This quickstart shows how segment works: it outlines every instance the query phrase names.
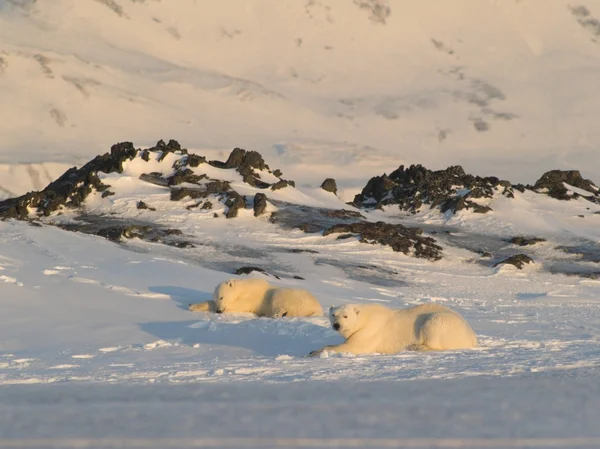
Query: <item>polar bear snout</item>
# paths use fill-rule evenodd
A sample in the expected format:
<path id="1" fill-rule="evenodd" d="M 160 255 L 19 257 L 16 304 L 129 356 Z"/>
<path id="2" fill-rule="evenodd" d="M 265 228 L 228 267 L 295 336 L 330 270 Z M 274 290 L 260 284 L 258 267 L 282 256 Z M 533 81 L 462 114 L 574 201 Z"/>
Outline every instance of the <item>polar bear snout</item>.
<path id="1" fill-rule="evenodd" d="M 337 331 L 339 331 L 341 327 L 341 326 L 338 322 L 334 322 L 332 325 L 333 329 Z"/>

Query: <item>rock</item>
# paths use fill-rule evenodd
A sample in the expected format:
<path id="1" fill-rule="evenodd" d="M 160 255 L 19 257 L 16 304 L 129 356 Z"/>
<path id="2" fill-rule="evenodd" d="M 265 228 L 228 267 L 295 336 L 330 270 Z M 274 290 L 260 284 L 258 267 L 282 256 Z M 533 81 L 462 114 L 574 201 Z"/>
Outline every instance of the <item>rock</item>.
<path id="1" fill-rule="evenodd" d="M 167 179 L 167 184 L 170 186 L 178 185 L 184 183 L 199 184 L 199 180 L 200 181 L 207 178 L 206 174 L 197 175 L 191 170 L 186 168 L 177 172 L 172 176 Z"/>
<path id="2" fill-rule="evenodd" d="M 148 209 L 146 210 L 156 211 L 156 209 L 152 207 L 150 207 L 143 201 L 139 201 L 136 206 L 138 210 L 139 209 L 141 210 Z"/>
<path id="3" fill-rule="evenodd" d="M 261 193 L 257 193 L 254 197 L 253 204 L 254 216 L 257 217 L 263 214 L 264 213 L 267 206 L 267 198 L 265 194 Z"/>
<path id="4" fill-rule="evenodd" d="M 528 238 L 520 236 L 518 236 L 510 239 L 508 242 L 519 246 L 527 246 L 536 244 L 541 242 L 545 242 L 547 240 L 543 238 L 532 237 L 534 238 Z"/>
<path id="5" fill-rule="evenodd" d="M 245 266 L 237 269 L 234 274 L 239 275 L 246 275 L 251 273 L 252 272 L 256 271 L 264 274 L 268 274 L 265 269 L 259 267 L 253 266 Z"/>
<path id="6" fill-rule="evenodd" d="M 237 216 L 239 209 L 245 209 L 245 201 L 243 197 L 233 190 L 228 193 L 228 198 L 224 204 L 229 208 L 226 214 L 226 218 L 233 218 Z"/>
<path id="7" fill-rule="evenodd" d="M 319 252 L 315 250 L 308 249 L 294 248 L 290 248 L 285 251 L 296 254 L 301 253 L 318 254 Z"/>
<path id="8" fill-rule="evenodd" d="M 226 169 L 231 168 L 235 168 L 242 176 L 244 181 L 250 185 L 259 188 L 266 188 L 271 185 L 260 180 L 260 175 L 255 173 L 254 169 L 261 170 L 268 170 L 268 165 L 266 165 L 260 153 L 253 151 L 247 151 L 236 147 L 230 154 L 226 162 L 214 161 L 208 162 L 213 166 Z"/>
<path id="9" fill-rule="evenodd" d="M 271 185 L 271 190 L 275 191 L 286 187 L 291 184 L 287 181 L 285 180 L 281 180 L 276 183 Z"/>
<path id="10" fill-rule="evenodd" d="M 142 239 L 153 230 L 150 226 L 130 225 L 124 225 L 122 226 L 113 226 L 102 229 L 100 229 L 95 233 L 98 235 L 106 238 L 112 241 L 119 241 L 123 238 L 140 238 Z"/>
<path id="11" fill-rule="evenodd" d="M 124 142 L 113 145 L 110 152 L 95 158 L 79 169 L 74 167 L 68 170 L 60 177 L 51 183 L 42 192 L 30 192 L 17 198 L 8 199 L 0 202 L 0 218 L 14 218 L 26 220 L 30 209 L 34 210 L 40 215 L 48 216 L 64 207 L 74 208 L 80 206 L 92 191 L 104 192 L 109 187 L 101 182 L 97 174 L 98 172 L 111 173 L 115 172 L 122 173 L 123 169 L 122 164 L 127 160 L 133 159 L 137 153 L 131 142 Z"/>
<path id="12" fill-rule="evenodd" d="M 366 218 L 360 212 L 343 209 L 325 209 L 320 212 L 326 217 L 340 219 L 349 219 Z"/>
<path id="13" fill-rule="evenodd" d="M 496 267 L 502 264 L 509 264 L 513 265 L 519 269 L 523 269 L 524 265 L 534 262 L 532 258 L 524 254 L 518 254 L 509 257 L 495 264 L 494 267 Z"/>
<path id="14" fill-rule="evenodd" d="M 391 224 L 383 222 L 357 222 L 348 224 L 337 224 L 325 230 L 322 235 L 326 236 L 335 233 L 347 233 L 359 235 L 359 242 L 374 244 L 376 243 L 389 246 L 395 251 L 413 255 L 420 258 L 424 258 L 435 261 L 442 259 L 442 248 L 438 246 L 433 238 L 421 236 L 422 230 L 418 228 L 407 228 L 399 224 Z"/>
<path id="15" fill-rule="evenodd" d="M 325 191 L 333 193 L 337 196 L 337 187 L 335 179 L 331 178 L 326 178 L 321 185 L 321 189 L 325 190 Z"/>
<path id="16" fill-rule="evenodd" d="M 206 158 L 203 156 L 201 156 L 193 154 L 188 154 L 187 163 L 190 167 L 195 168 L 199 166 L 201 164 L 206 163 Z"/>
<path id="17" fill-rule="evenodd" d="M 466 174 L 461 166 L 450 166 L 446 170 L 432 171 L 418 165 L 412 165 L 406 169 L 402 165 L 389 175 L 384 175 L 371 178 L 361 193 L 356 196 L 352 204 L 358 207 L 381 207 L 382 205 L 397 204 L 401 210 L 416 213 L 424 205 L 428 205 L 432 208 L 438 207 L 442 213 L 449 211 L 453 213 L 460 210 L 469 209 L 479 213 L 485 213 L 491 210 L 490 207 L 479 204 L 472 199 L 487 198 L 492 198 L 497 191 L 507 196 L 515 196 L 510 182 L 501 180 L 495 177 L 482 177 Z"/>
<path id="18" fill-rule="evenodd" d="M 570 194 L 564 184 L 565 183 L 577 188 L 590 192 L 590 197 L 599 197 L 598 189 L 592 181 L 583 178 L 578 170 L 573 170 L 565 171 L 559 170 L 552 170 L 543 174 L 541 178 L 533 185 L 532 189 L 536 191 L 546 189 L 548 195 L 556 199 L 563 200 L 569 200 L 580 196 L 576 194 Z"/>

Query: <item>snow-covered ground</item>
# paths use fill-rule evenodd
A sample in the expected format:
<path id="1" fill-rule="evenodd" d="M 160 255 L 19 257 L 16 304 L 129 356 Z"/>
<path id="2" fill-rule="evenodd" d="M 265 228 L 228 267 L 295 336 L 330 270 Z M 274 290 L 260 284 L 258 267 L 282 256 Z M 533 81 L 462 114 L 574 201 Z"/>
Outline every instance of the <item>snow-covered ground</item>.
<path id="1" fill-rule="evenodd" d="M 112 195 L 93 192 L 83 204 L 88 223 L 144 223 L 181 232 L 186 248 L 135 238 L 118 242 L 53 226 L 81 227 L 81 211 L 61 210 L 40 222 L 0 221 L 0 447 L 600 447 L 600 375 L 600 205 L 581 197 L 564 202 L 530 190 L 476 200 L 493 211 L 481 215 L 466 209 L 453 214 L 426 207 L 413 216 L 393 205 L 362 211 L 348 204 L 372 176 L 392 172 L 402 163 L 421 163 L 434 170 L 461 163 L 468 172 L 532 183 L 547 169 L 580 169 L 584 178 L 600 181 L 598 158 L 600 103 L 594 95 L 598 90 L 600 1 L 526 0 L 508 1 L 309 0 L 305 1 L 237 0 L 235 9 L 228 2 L 139 0 L 0 0 L 0 200 L 43 188 L 74 164 L 80 166 L 118 141 L 133 141 L 140 147 L 171 136 L 209 160 L 226 160 L 233 146 L 259 151 L 271 167 L 296 184 L 276 191 L 249 186 L 236 171 L 202 163 L 195 173 L 226 181 L 240 194 L 268 193 L 267 213 L 278 212 L 278 221 L 242 209 L 236 218 L 226 219 L 227 207 L 219 199 L 206 211 L 190 200 L 171 201 L 169 186 L 146 183 L 139 175 L 172 170 L 176 158 L 126 161 L 123 173 L 99 174 Z M 460 311 L 479 335 L 480 347 L 472 350 L 389 355 L 305 357 L 310 351 L 342 341 L 324 317 L 295 319 L 191 313 L 187 304 L 211 299 L 214 287 L 242 266 L 264 267 L 274 285 L 307 288 L 325 305 L 378 302 L 397 308 L 436 301 Z M 317 209 L 361 212 L 367 219 L 420 227 L 443 247 L 443 258 L 435 262 L 395 252 L 391 248 L 289 227 L 285 220 L 313 219 Z M 515 253 L 527 253 L 536 261 L 522 269 L 493 263 Z M 518 247 L 506 241 L 517 236 L 544 238 L 534 246 Z M 329 175 L 338 181 L 338 196 L 318 188 Z M 260 179 L 273 184 L 280 178 L 262 170 Z M 590 194 L 567 184 L 571 193 Z M 154 209 L 138 209 L 141 200 Z"/>

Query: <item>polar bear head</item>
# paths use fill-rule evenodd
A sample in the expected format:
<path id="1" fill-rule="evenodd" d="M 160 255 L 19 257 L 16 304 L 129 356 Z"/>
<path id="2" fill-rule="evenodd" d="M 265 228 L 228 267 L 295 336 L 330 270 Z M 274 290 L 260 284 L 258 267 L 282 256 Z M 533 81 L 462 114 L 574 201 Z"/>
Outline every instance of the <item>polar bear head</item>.
<path id="1" fill-rule="evenodd" d="M 342 305 L 344 306 L 332 307 L 330 308 L 329 315 L 330 322 L 334 330 L 338 331 L 344 338 L 349 338 L 353 333 L 357 331 L 360 325 L 359 315 L 360 311 L 358 308 L 352 305 Z"/>
<path id="2" fill-rule="evenodd" d="M 234 291 L 236 282 L 233 278 L 229 280 L 221 283 L 215 288 L 213 295 L 213 300 L 215 303 L 215 311 L 218 313 L 224 313 L 227 309 L 228 303 L 235 299 Z"/>

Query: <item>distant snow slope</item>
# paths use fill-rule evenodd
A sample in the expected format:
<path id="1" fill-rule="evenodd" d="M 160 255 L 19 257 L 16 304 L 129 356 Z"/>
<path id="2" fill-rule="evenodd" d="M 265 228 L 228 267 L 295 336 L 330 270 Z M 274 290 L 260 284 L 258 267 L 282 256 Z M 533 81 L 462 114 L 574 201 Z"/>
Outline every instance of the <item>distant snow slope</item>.
<path id="1" fill-rule="evenodd" d="M 142 144 L 173 136 L 193 148 L 230 148 L 237 146 L 258 150 L 277 165 L 325 166 L 306 182 L 316 182 L 325 168 L 331 175 L 344 177 L 347 165 L 362 166 L 364 178 L 406 162 L 422 163 L 434 169 L 461 163 L 467 171 L 530 182 L 549 168 L 581 168 L 585 177 L 600 178 L 596 147 L 600 139 L 600 101 L 595 94 L 600 87 L 600 0 L 538 0 L 504 1 L 456 0 L 451 2 L 400 0 L 308 0 L 284 2 L 275 0 L 236 0 L 234 9 L 229 2 L 182 0 L 172 2 L 157 0 L 9 0 L 0 3 L 0 163 L 47 162 L 79 163 L 117 141 L 132 140 Z M 10 190 L 3 176 L 0 187 Z"/>

